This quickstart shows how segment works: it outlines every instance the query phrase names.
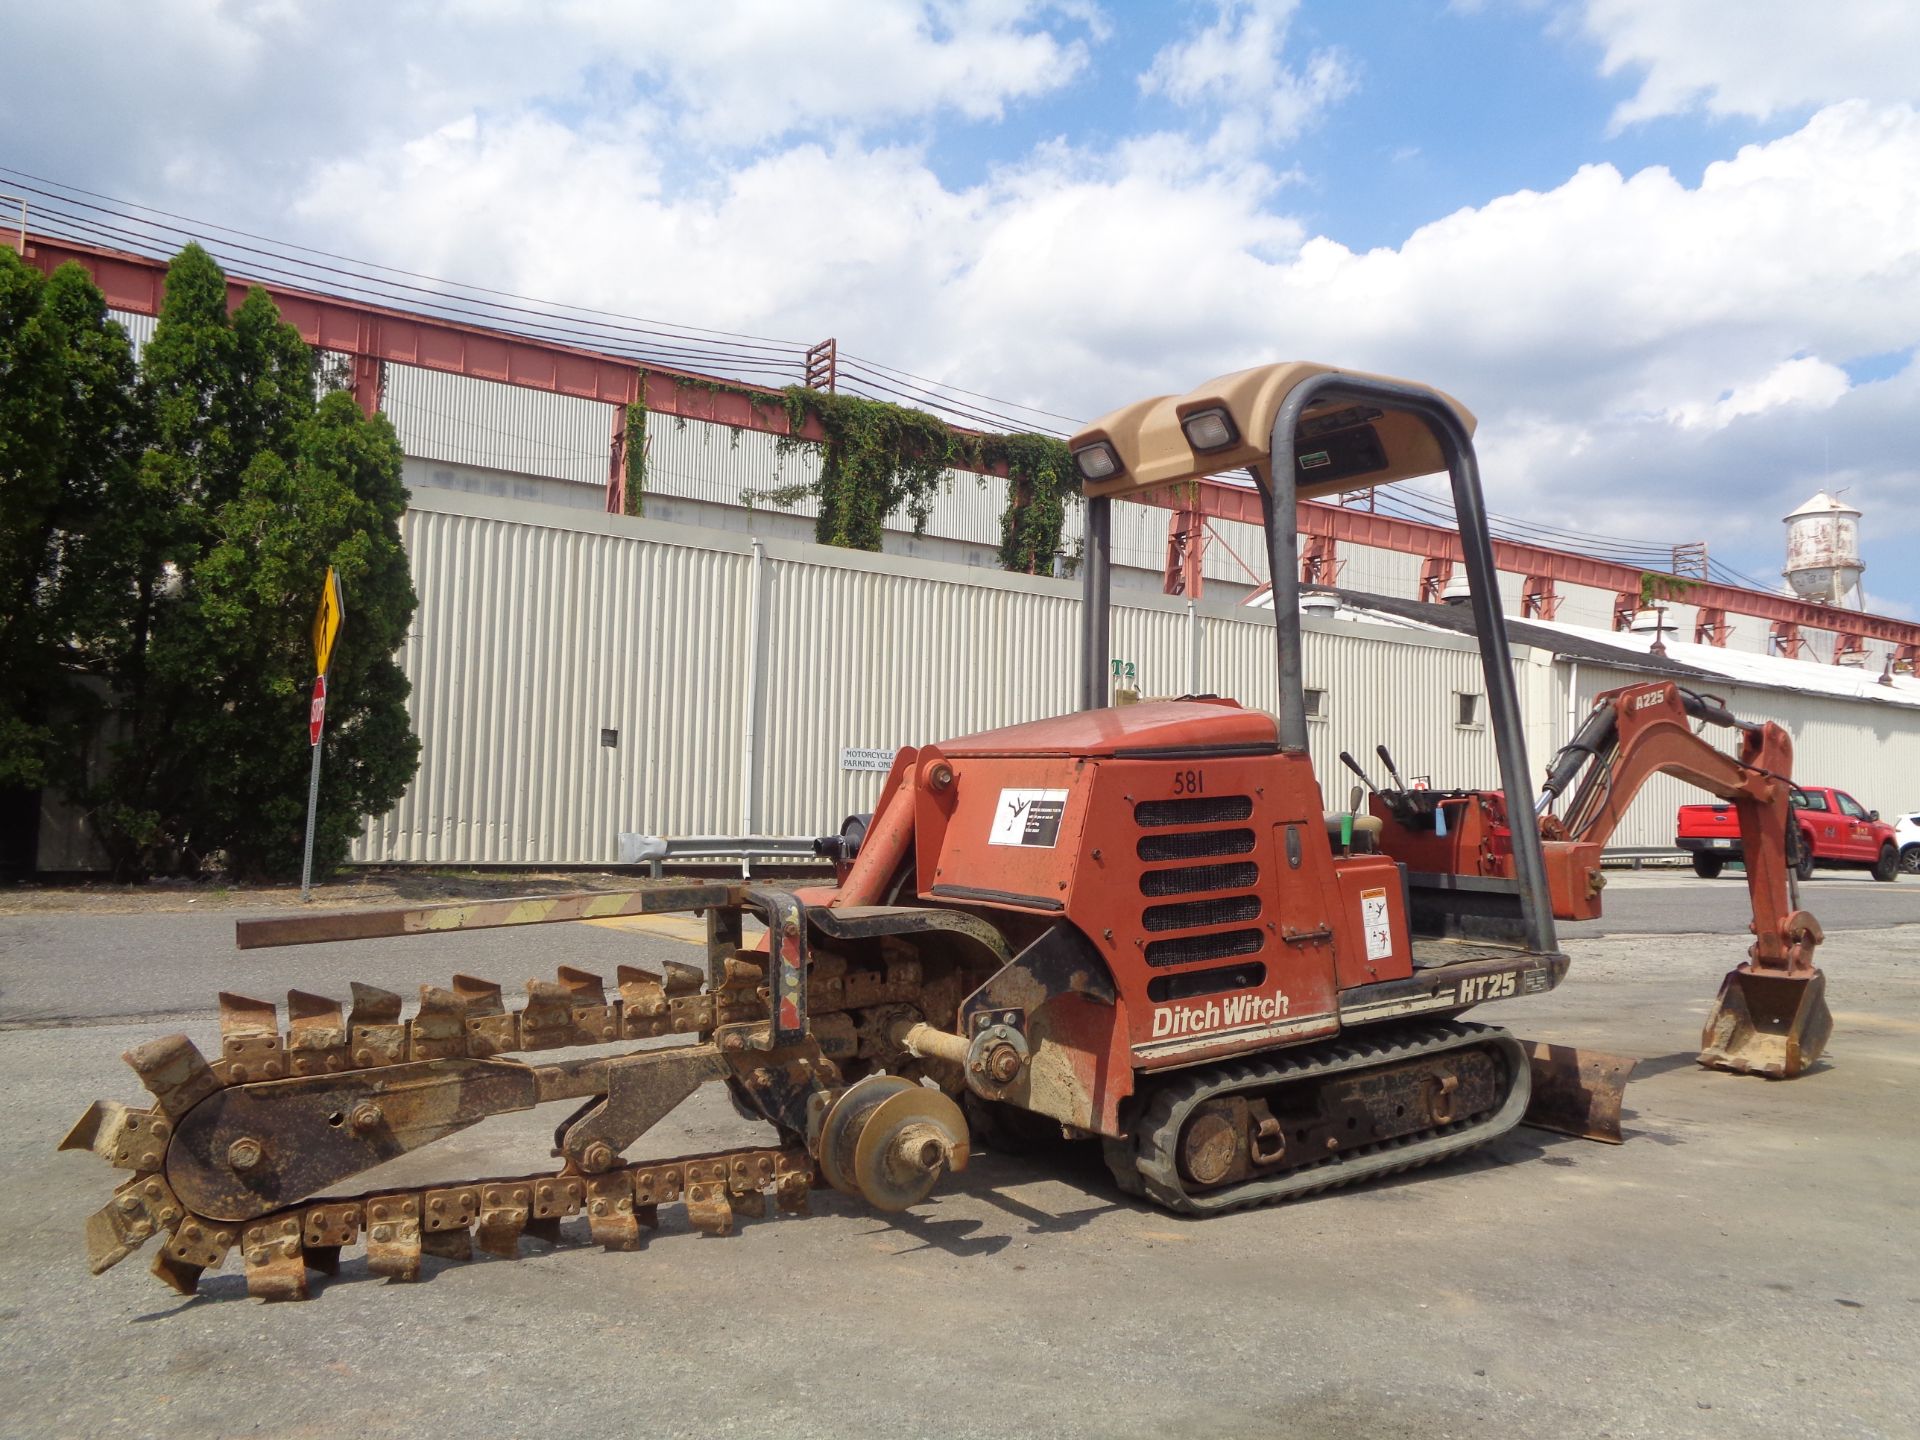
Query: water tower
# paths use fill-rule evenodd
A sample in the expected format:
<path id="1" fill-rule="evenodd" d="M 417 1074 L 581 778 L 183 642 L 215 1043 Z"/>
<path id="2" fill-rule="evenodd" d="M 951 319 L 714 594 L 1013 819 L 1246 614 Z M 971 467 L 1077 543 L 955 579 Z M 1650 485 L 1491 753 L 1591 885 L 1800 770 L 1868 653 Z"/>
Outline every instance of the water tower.
<path id="1" fill-rule="evenodd" d="M 1822 490 L 1784 519 L 1788 528 L 1786 565 L 1783 573 L 1795 593 L 1805 600 L 1860 610 L 1866 608 L 1860 578 L 1865 568 L 1859 557 L 1859 520 L 1862 513 Z"/>

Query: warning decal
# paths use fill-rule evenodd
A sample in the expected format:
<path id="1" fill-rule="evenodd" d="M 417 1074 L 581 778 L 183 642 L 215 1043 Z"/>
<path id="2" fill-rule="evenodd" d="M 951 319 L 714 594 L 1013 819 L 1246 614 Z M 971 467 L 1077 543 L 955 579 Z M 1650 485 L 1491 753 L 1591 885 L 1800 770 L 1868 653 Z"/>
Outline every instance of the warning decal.
<path id="1" fill-rule="evenodd" d="M 1362 919 L 1367 959 L 1371 961 L 1390 958 L 1394 949 L 1387 889 L 1376 888 L 1360 892 Z"/>
<path id="2" fill-rule="evenodd" d="M 1052 848 L 1056 843 L 1069 791 L 1065 789 L 1002 789 L 989 834 L 989 844 Z"/>

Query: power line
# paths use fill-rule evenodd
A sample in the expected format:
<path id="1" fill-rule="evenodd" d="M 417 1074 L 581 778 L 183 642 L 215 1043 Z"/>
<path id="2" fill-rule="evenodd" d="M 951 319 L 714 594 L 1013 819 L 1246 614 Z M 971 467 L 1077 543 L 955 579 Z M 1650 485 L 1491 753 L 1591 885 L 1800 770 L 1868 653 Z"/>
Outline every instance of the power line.
<path id="1" fill-rule="evenodd" d="M 790 383 L 810 346 L 757 335 L 665 322 L 457 281 L 253 233 L 70 185 L 2 164 L 0 170 L 44 201 L 35 214 L 53 218 L 64 232 L 118 248 L 125 243 L 142 252 L 177 244 L 163 237 L 214 234 L 236 238 L 203 243 L 216 258 L 255 278 L 386 301 L 452 320 L 481 321 L 528 338 L 590 345 L 639 361 Z M 897 399 L 962 423 L 992 430 L 1033 430 L 1058 437 L 1064 432 L 1020 417 L 1037 416 L 1078 429 L 1081 420 L 1039 407 L 1000 399 L 843 352 L 838 367 L 852 392 Z M 1488 515 L 1496 536 L 1642 565 L 1671 565 L 1671 545 L 1584 532 L 1500 514 Z M 1408 488 L 1379 496 L 1375 502 L 1391 515 L 1457 529 L 1458 520 L 1449 501 Z M 1769 587 L 1711 558 L 1708 571 L 1765 594 Z"/>

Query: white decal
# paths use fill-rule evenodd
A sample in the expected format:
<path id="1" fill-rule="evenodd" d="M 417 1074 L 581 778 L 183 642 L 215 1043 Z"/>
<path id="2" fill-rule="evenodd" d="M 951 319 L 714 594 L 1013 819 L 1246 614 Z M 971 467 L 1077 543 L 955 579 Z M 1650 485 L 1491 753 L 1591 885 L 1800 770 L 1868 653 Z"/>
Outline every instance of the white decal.
<path id="1" fill-rule="evenodd" d="M 1394 948 L 1387 889 L 1376 888 L 1360 892 L 1361 911 L 1367 958 L 1371 961 L 1390 958 Z"/>
<path id="2" fill-rule="evenodd" d="M 888 773 L 891 769 L 896 753 L 893 749 L 846 747 L 840 751 L 840 764 L 843 771 Z"/>
<path id="3" fill-rule="evenodd" d="M 1153 1014 L 1152 1036 L 1156 1039 L 1278 1021 L 1289 1014 L 1289 999 L 1284 993 L 1277 991 L 1270 995 L 1242 994 L 1190 1004 L 1175 1004 L 1156 1007 Z"/>
<path id="4" fill-rule="evenodd" d="M 1464 978 L 1459 983 L 1457 997 L 1459 1004 L 1472 1004 L 1515 995 L 1517 984 L 1516 975 L 1513 971 L 1500 974 Z"/>
<path id="5" fill-rule="evenodd" d="M 1055 846 L 1069 791 L 1065 789 L 1002 789 L 988 837 L 990 844 L 1047 848 Z"/>

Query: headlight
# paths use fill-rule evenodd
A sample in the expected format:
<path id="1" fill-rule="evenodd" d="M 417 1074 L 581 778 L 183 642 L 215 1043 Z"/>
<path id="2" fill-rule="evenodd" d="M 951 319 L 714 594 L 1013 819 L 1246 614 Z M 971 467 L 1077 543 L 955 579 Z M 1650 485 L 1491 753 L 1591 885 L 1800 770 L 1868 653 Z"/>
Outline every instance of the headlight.
<path id="1" fill-rule="evenodd" d="M 1072 453 L 1072 458 L 1077 469 L 1084 480 L 1089 481 L 1103 480 L 1117 474 L 1121 468 L 1117 453 L 1109 442 L 1100 441 Z"/>
<path id="2" fill-rule="evenodd" d="M 1225 409 L 1216 407 L 1199 411 L 1185 417 L 1181 423 L 1190 446 L 1197 452 L 1204 453 L 1223 449 L 1237 443 L 1239 435 L 1231 417 Z"/>

